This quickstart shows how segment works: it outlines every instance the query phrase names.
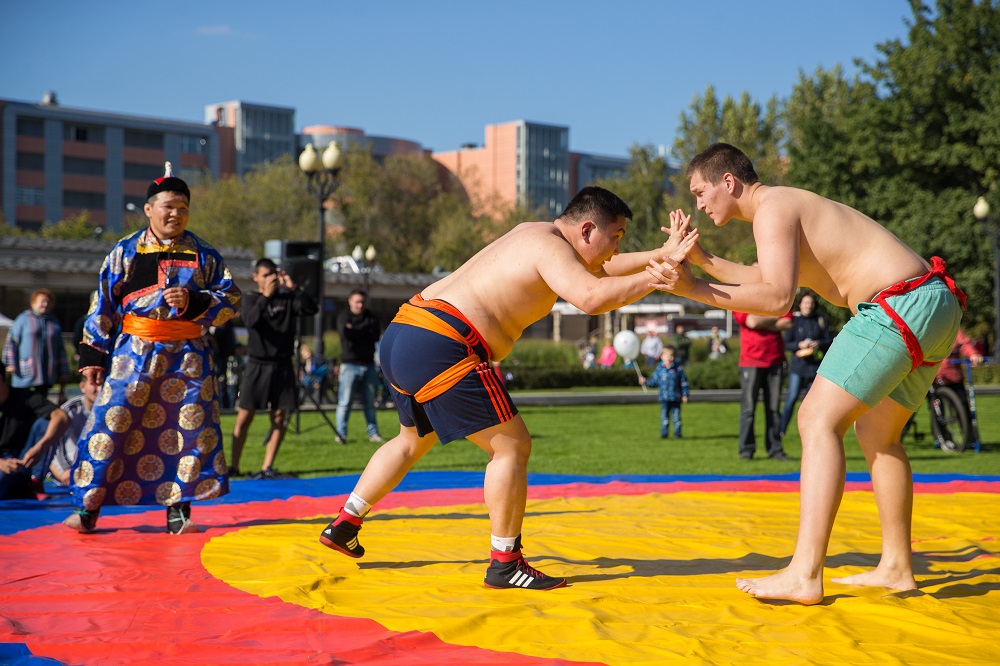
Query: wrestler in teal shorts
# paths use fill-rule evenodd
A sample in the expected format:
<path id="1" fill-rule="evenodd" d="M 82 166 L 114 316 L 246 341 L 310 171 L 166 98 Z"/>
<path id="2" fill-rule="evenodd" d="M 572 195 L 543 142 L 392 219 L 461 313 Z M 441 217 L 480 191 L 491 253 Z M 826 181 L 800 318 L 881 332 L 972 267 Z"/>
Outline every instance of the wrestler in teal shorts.
<path id="1" fill-rule="evenodd" d="M 886 395 L 907 409 L 915 411 L 923 401 L 937 371 L 939 363 L 950 355 L 962 316 L 962 305 L 941 278 L 933 278 L 911 292 L 888 298 L 887 302 L 910 328 L 919 342 L 927 365 L 921 365 L 911 371 L 912 361 L 899 328 L 880 305 L 870 302 L 859 304 L 857 314 L 852 317 L 836 337 L 819 368 L 818 373 L 847 391 L 870 407 L 875 407 Z"/>

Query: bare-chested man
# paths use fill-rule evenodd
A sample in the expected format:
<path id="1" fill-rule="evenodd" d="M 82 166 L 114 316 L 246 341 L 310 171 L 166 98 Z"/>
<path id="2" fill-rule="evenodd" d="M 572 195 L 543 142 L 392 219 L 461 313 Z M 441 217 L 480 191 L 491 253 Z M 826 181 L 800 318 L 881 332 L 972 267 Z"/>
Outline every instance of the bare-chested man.
<path id="1" fill-rule="evenodd" d="M 604 188 L 588 187 L 576 195 L 556 221 L 523 223 L 489 245 L 450 275 L 433 284 L 405 304 L 385 332 L 380 349 L 381 366 L 390 385 L 402 428 L 399 435 L 377 449 L 337 518 L 321 533 L 320 542 L 355 559 L 365 553 L 356 536 L 370 507 L 397 486 L 409 469 L 439 441 L 445 443 L 465 437 L 488 453 L 484 490 L 491 528 L 491 560 L 484 582 L 488 588 L 553 589 L 565 585 L 566 579 L 548 576 L 527 565 L 521 553 L 521 529 L 527 494 L 527 466 L 532 440 L 522 419 L 489 362 L 505 358 L 526 327 L 547 315 L 559 296 L 589 314 L 607 313 L 652 292 L 651 279 L 644 269 L 651 260 L 682 259 L 696 241 L 698 234 L 674 234 L 663 246 L 651 251 L 619 255 L 620 243 L 632 213 L 623 201 Z"/>
<path id="2" fill-rule="evenodd" d="M 817 603 L 823 599 L 823 568 L 832 528 L 844 489 L 846 465 L 842 439 L 852 422 L 871 473 L 882 530 L 883 549 L 880 562 L 874 570 L 833 581 L 903 590 L 916 588 L 911 559 L 912 471 L 900 441 L 901 429 L 926 394 L 938 366 L 953 347 L 965 300 L 937 257 L 929 264 L 883 227 L 854 209 L 798 188 L 762 186 L 748 157 L 731 145 L 715 143 L 692 160 L 687 173 L 698 206 L 720 227 L 734 218 L 752 222 L 759 267 L 735 264 L 695 246 L 686 257 L 718 281 L 694 279 L 687 265 L 672 259 L 650 266 L 649 273 L 667 282 L 659 288 L 722 308 L 776 316 L 789 311 L 799 285 L 809 287 L 832 303 L 850 309 L 854 314 L 827 352 L 815 381 L 800 408 L 797 418 L 803 446 L 799 532 L 793 558 L 787 568 L 767 578 L 737 578 L 737 587 L 755 597 Z M 684 235 L 691 218 L 676 210 L 671 216 L 671 231 Z"/>

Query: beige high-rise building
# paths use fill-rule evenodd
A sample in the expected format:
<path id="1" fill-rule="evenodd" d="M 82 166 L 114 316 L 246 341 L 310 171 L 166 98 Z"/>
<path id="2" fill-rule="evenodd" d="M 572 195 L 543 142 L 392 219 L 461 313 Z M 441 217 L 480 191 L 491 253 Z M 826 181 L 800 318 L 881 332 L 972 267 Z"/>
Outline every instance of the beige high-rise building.
<path id="1" fill-rule="evenodd" d="M 433 153 L 433 157 L 461 183 L 478 212 L 492 213 L 498 205 L 520 204 L 542 209 L 554 218 L 562 212 L 570 198 L 570 172 L 569 127 L 521 121 L 486 126 L 484 146 L 466 145 L 455 151 Z"/>

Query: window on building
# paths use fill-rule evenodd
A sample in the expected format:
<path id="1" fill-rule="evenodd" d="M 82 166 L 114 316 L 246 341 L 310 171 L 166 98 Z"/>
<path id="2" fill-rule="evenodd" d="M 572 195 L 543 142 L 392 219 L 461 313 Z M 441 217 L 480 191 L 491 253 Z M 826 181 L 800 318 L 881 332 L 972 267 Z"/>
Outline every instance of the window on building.
<path id="1" fill-rule="evenodd" d="M 102 192 L 92 192 L 68 190 L 64 190 L 63 195 L 63 206 L 67 208 L 74 208 L 96 210 L 101 210 L 105 208 L 105 194 Z"/>
<path id="2" fill-rule="evenodd" d="M 26 187 L 17 187 L 15 190 L 15 201 L 17 205 L 38 206 L 43 205 L 43 190 L 40 188 Z"/>
<path id="3" fill-rule="evenodd" d="M 63 158 L 63 169 L 66 174 L 90 176 L 105 176 L 105 160 L 87 158 L 83 158 L 67 156 Z"/>
<path id="4" fill-rule="evenodd" d="M 44 154 L 36 153 L 30 153 L 18 152 L 16 156 L 16 169 L 26 171 L 44 171 Z"/>
<path id="5" fill-rule="evenodd" d="M 123 174 L 125 179 L 145 181 L 151 181 L 163 176 L 164 168 L 162 164 L 155 164 L 155 165 L 125 162 L 123 168 Z"/>
<path id="6" fill-rule="evenodd" d="M 104 127 L 92 126 L 77 124 L 67 123 L 63 125 L 64 133 L 63 138 L 67 141 L 86 143 L 102 144 L 105 142 L 104 135 Z"/>
<path id="7" fill-rule="evenodd" d="M 200 136 L 185 135 L 180 137 L 180 151 L 184 153 L 200 154 L 205 154 L 207 147 L 207 138 Z"/>
<path id="8" fill-rule="evenodd" d="M 126 129 L 124 132 L 124 145 L 130 147 L 156 149 L 162 150 L 164 146 L 164 135 L 159 132 Z"/>
<path id="9" fill-rule="evenodd" d="M 40 137 L 44 136 L 44 120 L 40 118 L 18 116 L 16 124 L 16 132 L 18 136 L 25 136 Z"/>

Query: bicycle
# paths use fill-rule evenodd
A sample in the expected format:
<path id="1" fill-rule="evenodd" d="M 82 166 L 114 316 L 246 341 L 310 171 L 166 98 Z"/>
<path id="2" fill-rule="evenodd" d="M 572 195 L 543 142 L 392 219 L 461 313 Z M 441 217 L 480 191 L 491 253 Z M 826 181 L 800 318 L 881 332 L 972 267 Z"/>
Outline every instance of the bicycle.
<path id="1" fill-rule="evenodd" d="M 971 370 L 972 365 L 969 359 L 959 358 L 944 361 L 953 364 L 962 363 L 965 367 L 966 381 L 963 387 L 965 395 L 960 395 L 955 385 L 932 384 L 927 395 L 930 417 L 930 428 L 935 447 L 949 453 L 960 453 L 971 447 L 978 453 L 981 449 L 975 403 L 975 394 Z M 919 431 L 915 413 L 903 428 L 901 438 L 906 436 L 911 429 L 915 440 L 922 441 L 925 435 Z"/>

